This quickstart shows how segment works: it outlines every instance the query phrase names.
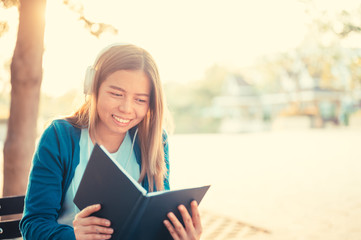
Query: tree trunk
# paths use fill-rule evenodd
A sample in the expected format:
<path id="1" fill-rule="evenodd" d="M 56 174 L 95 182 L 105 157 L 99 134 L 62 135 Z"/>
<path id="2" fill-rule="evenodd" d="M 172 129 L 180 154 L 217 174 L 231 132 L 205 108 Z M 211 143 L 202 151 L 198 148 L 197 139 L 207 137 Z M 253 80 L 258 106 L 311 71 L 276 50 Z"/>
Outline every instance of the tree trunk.
<path id="1" fill-rule="evenodd" d="M 3 196 L 18 195 L 25 194 L 30 166 L 35 146 L 38 113 L 41 83 L 42 79 L 42 60 L 44 44 L 45 12 L 46 0 L 20 0 L 19 13 L 19 23 L 17 40 L 11 64 L 11 102 L 7 136 L 4 145 L 4 175 Z"/>

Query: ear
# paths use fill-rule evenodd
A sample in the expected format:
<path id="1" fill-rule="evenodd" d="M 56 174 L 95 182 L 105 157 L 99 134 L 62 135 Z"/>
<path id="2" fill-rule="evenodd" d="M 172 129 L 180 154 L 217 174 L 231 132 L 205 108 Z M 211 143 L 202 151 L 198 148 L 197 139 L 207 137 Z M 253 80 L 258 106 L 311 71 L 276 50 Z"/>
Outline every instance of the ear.
<path id="1" fill-rule="evenodd" d="M 92 91 L 92 86 L 94 79 L 96 71 L 92 66 L 89 66 L 86 71 L 84 82 L 84 88 L 83 90 L 85 95 L 90 95 Z"/>

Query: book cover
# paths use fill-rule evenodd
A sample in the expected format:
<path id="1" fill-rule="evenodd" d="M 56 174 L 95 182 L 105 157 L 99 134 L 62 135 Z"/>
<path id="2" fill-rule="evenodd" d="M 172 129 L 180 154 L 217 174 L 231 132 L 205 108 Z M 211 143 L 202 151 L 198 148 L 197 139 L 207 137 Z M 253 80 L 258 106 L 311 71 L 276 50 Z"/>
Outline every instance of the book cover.
<path id="1" fill-rule="evenodd" d="M 111 239 L 129 239 L 133 240 L 172 239 L 167 229 L 163 223 L 167 213 L 172 211 L 182 223 L 181 215 L 177 209 L 178 205 L 183 204 L 190 212 L 190 202 L 195 199 L 199 204 L 206 193 L 210 186 L 206 186 L 169 191 L 153 192 L 149 193 L 122 168 L 110 155 L 105 148 L 96 144 L 91 155 L 76 194 L 73 201 L 80 210 L 90 205 L 97 204 L 101 204 L 102 209 L 92 215 L 107 219 L 111 221 L 114 232 Z"/>

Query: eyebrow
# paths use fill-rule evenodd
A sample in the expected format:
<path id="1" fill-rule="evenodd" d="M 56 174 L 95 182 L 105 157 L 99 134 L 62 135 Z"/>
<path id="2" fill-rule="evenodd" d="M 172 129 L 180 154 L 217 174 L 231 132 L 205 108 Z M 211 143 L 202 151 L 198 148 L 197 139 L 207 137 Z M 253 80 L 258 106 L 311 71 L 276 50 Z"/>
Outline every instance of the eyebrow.
<path id="1" fill-rule="evenodd" d="M 109 87 L 115 90 L 116 90 L 126 93 L 127 91 L 120 87 L 114 86 L 115 85 L 110 85 Z M 150 97 L 149 96 L 149 94 L 143 93 L 135 93 L 135 95 L 140 96 Z"/>

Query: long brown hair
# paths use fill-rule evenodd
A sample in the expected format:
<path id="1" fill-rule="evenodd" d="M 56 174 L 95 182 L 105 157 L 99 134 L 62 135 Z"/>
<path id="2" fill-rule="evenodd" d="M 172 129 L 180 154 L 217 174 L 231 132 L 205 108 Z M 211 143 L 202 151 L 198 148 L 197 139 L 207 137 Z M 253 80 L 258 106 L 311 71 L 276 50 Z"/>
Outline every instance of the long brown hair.
<path id="1" fill-rule="evenodd" d="M 163 137 L 163 125 L 166 106 L 159 74 L 157 66 L 151 55 L 143 49 L 134 45 L 127 45 L 121 44 L 112 46 L 103 51 L 94 64 L 95 73 L 92 81 L 90 94 L 86 98 L 85 103 L 72 115 L 66 118 L 73 125 L 80 128 L 88 128 L 90 133 L 94 133 L 99 118 L 96 107 L 100 85 L 109 75 L 119 70 L 142 70 L 147 76 L 151 83 L 151 93 L 149 106 L 149 110 L 144 119 L 138 125 L 138 136 L 141 153 L 141 168 L 140 177 L 138 181 L 142 182 L 147 175 L 149 186 L 149 191 L 153 191 L 154 183 L 157 190 L 164 190 L 164 180 L 166 172 L 166 168 L 164 158 Z"/>

